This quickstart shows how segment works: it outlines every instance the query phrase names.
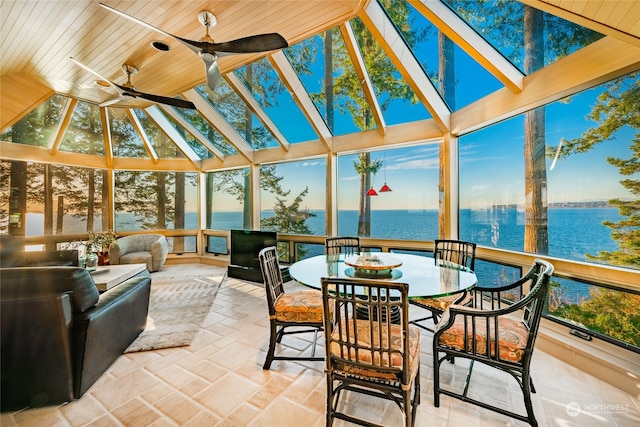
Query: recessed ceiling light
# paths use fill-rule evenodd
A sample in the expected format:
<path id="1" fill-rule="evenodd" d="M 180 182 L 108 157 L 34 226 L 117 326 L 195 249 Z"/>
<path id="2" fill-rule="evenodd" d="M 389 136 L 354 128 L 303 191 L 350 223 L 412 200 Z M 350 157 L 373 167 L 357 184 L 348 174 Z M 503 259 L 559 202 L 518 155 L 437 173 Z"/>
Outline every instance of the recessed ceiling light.
<path id="1" fill-rule="evenodd" d="M 109 87 L 110 85 L 109 83 L 103 80 L 96 80 L 96 84 L 103 87 Z"/>
<path id="2" fill-rule="evenodd" d="M 152 43 L 151 41 L 151 46 L 160 51 L 161 51 L 165 52 L 170 50 L 170 46 L 163 42 L 159 41 L 153 41 Z"/>

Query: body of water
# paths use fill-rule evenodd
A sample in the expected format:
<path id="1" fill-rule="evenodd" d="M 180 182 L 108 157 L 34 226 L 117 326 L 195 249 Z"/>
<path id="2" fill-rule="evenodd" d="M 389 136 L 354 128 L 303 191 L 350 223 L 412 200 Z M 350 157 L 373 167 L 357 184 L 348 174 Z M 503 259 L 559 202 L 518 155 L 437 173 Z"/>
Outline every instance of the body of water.
<path id="1" fill-rule="evenodd" d="M 618 245 L 611 237 L 611 230 L 603 225 L 603 221 L 618 222 L 621 218 L 616 208 L 549 208 L 548 213 L 549 256 L 584 261 L 587 254 L 596 255 L 602 251 L 615 251 Z M 460 238 L 480 245 L 522 252 L 524 244 L 524 212 L 512 208 L 497 210 L 460 210 Z M 436 210 L 388 210 L 371 212 L 371 237 L 408 240 L 434 240 L 437 236 L 438 215 Z M 212 217 L 213 229 L 242 229 L 242 211 L 214 212 Z M 339 235 L 357 235 L 358 212 L 354 210 L 338 212 L 338 225 Z M 130 231 L 140 230 L 139 222 L 135 215 L 127 213 L 116 215 L 116 229 Z M 317 216 L 309 218 L 307 223 L 312 235 L 325 235 L 325 211 L 311 211 Z M 43 214 L 27 214 L 27 236 L 43 235 Z M 65 214 L 63 233 L 82 233 L 86 231 L 86 221 Z M 577 298 L 588 295 L 589 285 L 564 281 L 572 297 Z M 482 270 L 496 267 L 492 264 L 479 262 L 475 268 L 481 280 L 495 276 L 495 272 Z M 187 212 L 185 229 L 197 229 L 197 212 Z M 195 239 L 185 239 L 185 252 L 195 251 Z M 323 248 L 310 248 L 310 254 L 322 253 Z M 263 211 L 261 215 L 264 219 L 273 215 L 273 211 Z M 96 218 L 95 223 L 100 225 L 100 219 Z"/>

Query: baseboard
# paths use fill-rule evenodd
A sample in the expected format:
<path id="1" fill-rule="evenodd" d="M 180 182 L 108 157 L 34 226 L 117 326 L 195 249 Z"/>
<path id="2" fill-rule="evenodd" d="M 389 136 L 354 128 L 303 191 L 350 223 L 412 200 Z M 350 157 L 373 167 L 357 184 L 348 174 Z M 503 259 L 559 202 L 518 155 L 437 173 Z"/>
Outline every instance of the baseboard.
<path id="1" fill-rule="evenodd" d="M 543 319 L 536 343 L 536 347 L 554 357 L 628 393 L 636 398 L 640 398 L 640 357 L 635 353 L 594 337 L 590 342 L 569 334 L 570 328 L 545 319 Z"/>

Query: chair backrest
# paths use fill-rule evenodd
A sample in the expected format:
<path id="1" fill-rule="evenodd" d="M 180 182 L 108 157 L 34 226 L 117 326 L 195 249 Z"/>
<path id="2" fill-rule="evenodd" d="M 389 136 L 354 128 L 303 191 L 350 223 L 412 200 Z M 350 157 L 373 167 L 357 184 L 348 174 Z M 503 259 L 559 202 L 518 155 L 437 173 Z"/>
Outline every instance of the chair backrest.
<path id="1" fill-rule="evenodd" d="M 403 283 L 361 279 L 343 279 L 326 277 L 321 279 L 322 284 L 326 354 L 326 369 L 355 373 L 360 371 L 375 372 L 383 378 L 393 379 L 407 384 L 410 376 L 409 362 L 410 336 L 409 330 L 408 285 Z"/>
<path id="2" fill-rule="evenodd" d="M 348 255 L 360 252 L 361 250 L 359 237 L 330 237 L 325 239 L 325 254 L 330 255 L 343 253 Z"/>
<path id="3" fill-rule="evenodd" d="M 536 259 L 529 271 L 516 281 L 503 286 L 490 286 L 478 285 L 471 291 L 472 297 L 472 307 L 484 310 L 494 310 L 515 304 L 522 300 L 535 286 L 541 277 L 549 268 L 553 273 L 553 266 L 545 261 Z"/>
<path id="4" fill-rule="evenodd" d="M 530 339 L 534 340 L 540 323 L 542 313 L 547 297 L 548 289 L 551 277 L 554 271 L 554 266 L 546 261 L 536 259 L 532 267 L 525 277 L 530 277 L 534 285 L 526 296 L 521 301 L 523 312 L 522 321 L 528 328 L 532 336 Z"/>
<path id="5" fill-rule="evenodd" d="M 444 240 L 435 240 L 434 258 L 437 260 L 449 261 L 469 268 L 473 271 L 475 268 L 475 260 L 476 244 L 474 243 L 456 240 Z"/>
<path id="6" fill-rule="evenodd" d="M 275 302 L 280 295 L 284 293 L 284 285 L 279 265 L 277 250 L 275 246 L 270 246 L 261 250 L 258 255 L 266 291 L 268 307 L 270 315 L 275 315 Z"/>

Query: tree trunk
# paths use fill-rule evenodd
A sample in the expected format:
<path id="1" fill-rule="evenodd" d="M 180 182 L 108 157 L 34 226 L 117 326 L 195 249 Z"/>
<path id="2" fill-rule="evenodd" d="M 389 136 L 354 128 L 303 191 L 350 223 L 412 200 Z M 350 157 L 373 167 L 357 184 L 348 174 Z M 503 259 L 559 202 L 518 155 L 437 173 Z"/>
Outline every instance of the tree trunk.
<path id="1" fill-rule="evenodd" d="M 529 253 L 548 254 L 547 183 L 545 153 L 545 111 L 542 107 L 525 113 L 524 145 L 525 175 L 525 222 L 524 251 Z M 544 60 L 543 16 L 541 11 L 528 6 L 524 6 L 525 50 L 525 72 L 529 74 L 543 67 Z"/>
<path id="2" fill-rule="evenodd" d="M 44 169 L 44 235 L 49 235 L 53 234 L 53 219 L 54 215 L 53 202 L 53 166 L 50 164 L 45 164 Z M 60 214 L 58 216 L 58 221 L 56 229 L 57 233 L 62 233 L 63 226 Z"/>
<path id="3" fill-rule="evenodd" d="M 175 229 L 185 230 L 185 172 L 176 172 L 175 177 L 175 212 L 174 216 L 175 220 Z M 173 237 L 173 250 L 176 252 L 184 252 L 184 237 Z"/>
<path id="4" fill-rule="evenodd" d="M 87 199 L 87 220 L 86 231 L 93 231 L 94 224 L 95 206 L 95 181 L 96 171 L 93 169 L 88 169 L 87 174 L 87 186 L 88 190 Z"/>
<path id="5" fill-rule="evenodd" d="M 371 232 L 371 196 L 367 196 L 367 192 L 371 186 L 371 176 L 368 167 L 370 163 L 370 153 L 362 153 L 360 159 L 363 166 L 363 172 L 360 176 L 360 189 L 358 225 L 358 236 L 365 237 L 369 237 Z"/>
<path id="6" fill-rule="evenodd" d="M 211 229 L 213 228 L 213 223 L 212 216 L 214 199 L 213 201 L 214 179 L 214 173 L 207 173 L 205 176 L 205 185 L 207 197 L 206 198 L 207 202 L 205 205 L 205 220 L 206 228 Z"/>
<path id="7" fill-rule="evenodd" d="M 27 191 L 26 187 L 27 183 L 27 163 L 20 161 L 11 161 L 10 186 L 10 198 L 9 221 L 9 234 L 17 236 L 25 236 L 26 234 Z"/>
<path id="8" fill-rule="evenodd" d="M 166 172 L 160 172 L 156 172 L 157 186 L 158 202 L 157 228 L 162 229 L 167 229 L 166 212 L 166 205 L 167 201 L 166 192 Z"/>
<path id="9" fill-rule="evenodd" d="M 102 230 L 109 230 L 110 228 L 109 218 L 110 216 L 108 198 L 109 200 L 109 176 L 110 172 L 107 170 L 102 170 L 102 181 L 101 204 L 101 214 Z"/>
<path id="10" fill-rule="evenodd" d="M 252 207 L 253 201 L 251 195 L 253 191 L 250 191 L 252 183 L 251 177 L 251 173 L 250 169 L 248 174 L 245 174 L 244 187 L 243 219 L 243 227 L 246 231 L 252 228 Z M 244 136 L 247 143 L 253 147 L 252 140 L 252 114 L 247 105 L 244 112 L 245 114 L 245 121 Z M 246 66 L 246 78 L 249 83 L 253 82 L 253 69 L 251 64 Z M 249 85 L 249 89 L 251 92 L 251 83 Z M 259 188 L 253 190 L 259 192 Z M 256 210 L 261 208 L 256 206 Z"/>
<path id="11" fill-rule="evenodd" d="M 334 131 L 334 102 L 333 73 L 332 75 L 333 67 L 333 29 L 328 29 L 325 34 L 324 47 L 324 88 L 326 103 L 325 107 L 326 115 L 326 123 L 333 134 Z"/>
<path id="12" fill-rule="evenodd" d="M 439 69 L 438 79 L 439 85 L 438 89 L 441 95 L 451 110 L 455 111 L 455 74 L 454 51 L 454 43 L 443 33 L 438 31 Z M 439 147 L 439 184 L 438 182 L 439 194 L 438 229 L 438 235 L 441 239 L 446 237 L 446 210 L 445 202 L 447 195 L 445 191 L 446 176 L 445 173 L 447 166 L 445 162 L 444 148 L 444 140 Z"/>

